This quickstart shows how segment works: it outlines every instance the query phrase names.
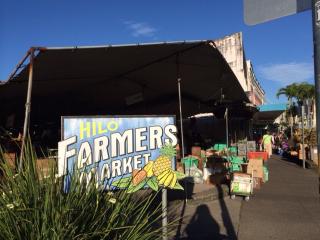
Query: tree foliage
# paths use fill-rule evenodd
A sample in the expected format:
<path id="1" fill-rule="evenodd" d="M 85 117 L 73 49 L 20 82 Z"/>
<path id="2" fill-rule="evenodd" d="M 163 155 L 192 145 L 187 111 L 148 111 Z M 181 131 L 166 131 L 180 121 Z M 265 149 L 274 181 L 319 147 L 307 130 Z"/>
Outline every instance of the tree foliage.
<path id="1" fill-rule="evenodd" d="M 314 99 L 315 95 L 315 89 L 314 85 L 310 84 L 306 82 L 301 82 L 303 83 L 293 83 L 284 87 L 279 89 L 276 95 L 279 98 L 280 95 L 285 95 L 287 98 L 290 103 L 291 101 L 295 99 L 299 105 L 300 104 L 305 100 L 308 99 Z"/>

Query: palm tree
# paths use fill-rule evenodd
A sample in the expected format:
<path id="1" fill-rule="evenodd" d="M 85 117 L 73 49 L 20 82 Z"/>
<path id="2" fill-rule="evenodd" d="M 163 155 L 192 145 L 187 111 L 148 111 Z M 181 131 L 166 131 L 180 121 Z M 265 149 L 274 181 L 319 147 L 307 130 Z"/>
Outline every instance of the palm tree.
<path id="1" fill-rule="evenodd" d="M 300 107 L 304 107 L 304 104 L 306 104 L 310 106 L 306 101 L 311 101 L 311 104 L 315 97 L 315 89 L 314 85 L 304 82 L 302 83 L 300 83 L 298 89 L 296 98 L 298 103 Z M 310 119 L 309 110 L 308 108 L 307 115 L 307 122 L 309 128 L 310 126 Z M 302 121 L 304 124 L 304 120 L 303 118 Z M 304 116 L 302 117 L 304 118 Z"/>
<path id="2" fill-rule="evenodd" d="M 289 104 L 288 111 L 292 120 L 290 124 L 290 129 L 291 137 L 293 134 L 293 126 L 294 122 L 293 115 L 295 111 L 294 112 L 295 107 L 293 101 L 293 97 L 294 99 L 297 95 L 298 89 L 297 83 L 292 83 L 294 84 L 287 85 L 286 87 L 282 88 L 279 89 L 276 95 L 279 98 L 280 95 L 284 95 L 287 97 Z"/>
<path id="3" fill-rule="evenodd" d="M 301 82 L 303 83 L 293 83 L 283 88 L 280 88 L 277 93 L 276 96 L 279 98 L 280 95 L 285 95 L 288 99 L 289 103 L 289 107 L 288 112 L 290 113 L 290 117 L 293 118 L 295 106 L 294 108 L 294 104 L 295 105 L 293 101 L 294 99 L 297 101 L 298 105 L 302 106 L 304 101 L 308 99 L 309 99 L 313 100 L 315 96 L 315 86 L 306 82 Z M 291 125 L 291 136 L 292 134 L 292 123 Z"/>
<path id="4" fill-rule="evenodd" d="M 297 86 L 297 91 L 296 96 L 295 96 L 298 102 L 298 103 L 302 104 L 303 101 L 309 99 L 314 99 L 315 95 L 315 89 L 314 85 L 304 82 L 303 82 L 298 85 Z"/>

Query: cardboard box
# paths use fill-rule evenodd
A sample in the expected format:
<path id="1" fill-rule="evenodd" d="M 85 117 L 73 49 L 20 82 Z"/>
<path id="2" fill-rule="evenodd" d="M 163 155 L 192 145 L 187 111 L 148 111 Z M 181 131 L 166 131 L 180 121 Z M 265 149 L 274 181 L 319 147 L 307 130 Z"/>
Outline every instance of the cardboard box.
<path id="1" fill-rule="evenodd" d="M 251 176 L 250 174 L 242 173 L 234 173 L 232 177 L 231 186 L 230 184 L 231 193 L 236 194 L 244 195 L 248 195 L 251 193 L 252 185 Z"/>
<path id="2" fill-rule="evenodd" d="M 262 182 L 262 178 L 254 177 L 253 178 L 253 188 L 256 189 L 260 189 L 263 181 Z"/>
<path id="3" fill-rule="evenodd" d="M 15 167 L 15 163 L 17 156 L 17 154 L 15 153 L 4 153 L 4 158 L 5 160 L 11 168 L 14 168 Z"/>
<path id="4" fill-rule="evenodd" d="M 239 143 L 237 147 L 238 147 L 238 150 L 245 151 L 246 151 L 247 147 L 245 143 Z"/>
<path id="5" fill-rule="evenodd" d="M 250 182 L 251 180 L 251 174 L 246 173 L 236 172 L 237 173 L 233 173 L 233 181 Z"/>
<path id="6" fill-rule="evenodd" d="M 182 163 L 180 162 L 176 162 L 176 170 L 180 172 L 184 173 L 184 168 Z"/>
<path id="7" fill-rule="evenodd" d="M 249 159 L 248 165 L 247 168 L 247 173 L 253 175 L 253 177 L 256 177 L 263 178 L 264 174 L 263 169 L 263 159 L 259 158 L 257 159 Z"/>
<path id="8" fill-rule="evenodd" d="M 256 146 L 256 142 L 254 141 L 247 141 L 247 149 L 254 149 L 255 152 Z"/>
<path id="9" fill-rule="evenodd" d="M 193 146 L 191 150 L 191 155 L 196 156 L 200 158 L 201 156 L 201 147 L 197 146 Z"/>

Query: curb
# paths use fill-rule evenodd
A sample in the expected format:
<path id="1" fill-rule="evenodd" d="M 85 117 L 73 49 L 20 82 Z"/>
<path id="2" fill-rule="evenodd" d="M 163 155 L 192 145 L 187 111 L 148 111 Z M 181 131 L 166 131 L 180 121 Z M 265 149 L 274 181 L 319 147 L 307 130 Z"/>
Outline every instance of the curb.
<path id="1" fill-rule="evenodd" d="M 168 201 L 171 202 L 177 202 L 184 201 L 187 199 L 188 203 L 195 204 L 197 204 L 203 202 L 216 200 L 221 199 L 227 197 L 229 197 L 229 187 L 226 185 L 218 185 L 218 186 L 203 184 L 193 184 L 184 182 L 182 183 L 185 189 L 185 191 L 168 191 Z M 192 193 L 191 191 L 189 192 L 188 190 L 192 190 Z"/>

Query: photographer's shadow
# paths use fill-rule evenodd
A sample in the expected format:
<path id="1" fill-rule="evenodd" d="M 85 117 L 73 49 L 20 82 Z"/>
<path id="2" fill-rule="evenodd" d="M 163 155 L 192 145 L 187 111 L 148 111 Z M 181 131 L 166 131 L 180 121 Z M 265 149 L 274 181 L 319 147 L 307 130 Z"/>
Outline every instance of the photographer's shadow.
<path id="1" fill-rule="evenodd" d="M 187 237 L 183 239 L 194 240 L 192 239 L 210 240 L 214 239 L 219 240 L 228 239 L 227 235 L 220 234 L 220 228 L 218 224 L 214 218 L 213 218 L 207 205 L 203 204 L 199 206 L 198 206 L 195 213 L 192 217 L 190 221 L 185 230 Z"/>

